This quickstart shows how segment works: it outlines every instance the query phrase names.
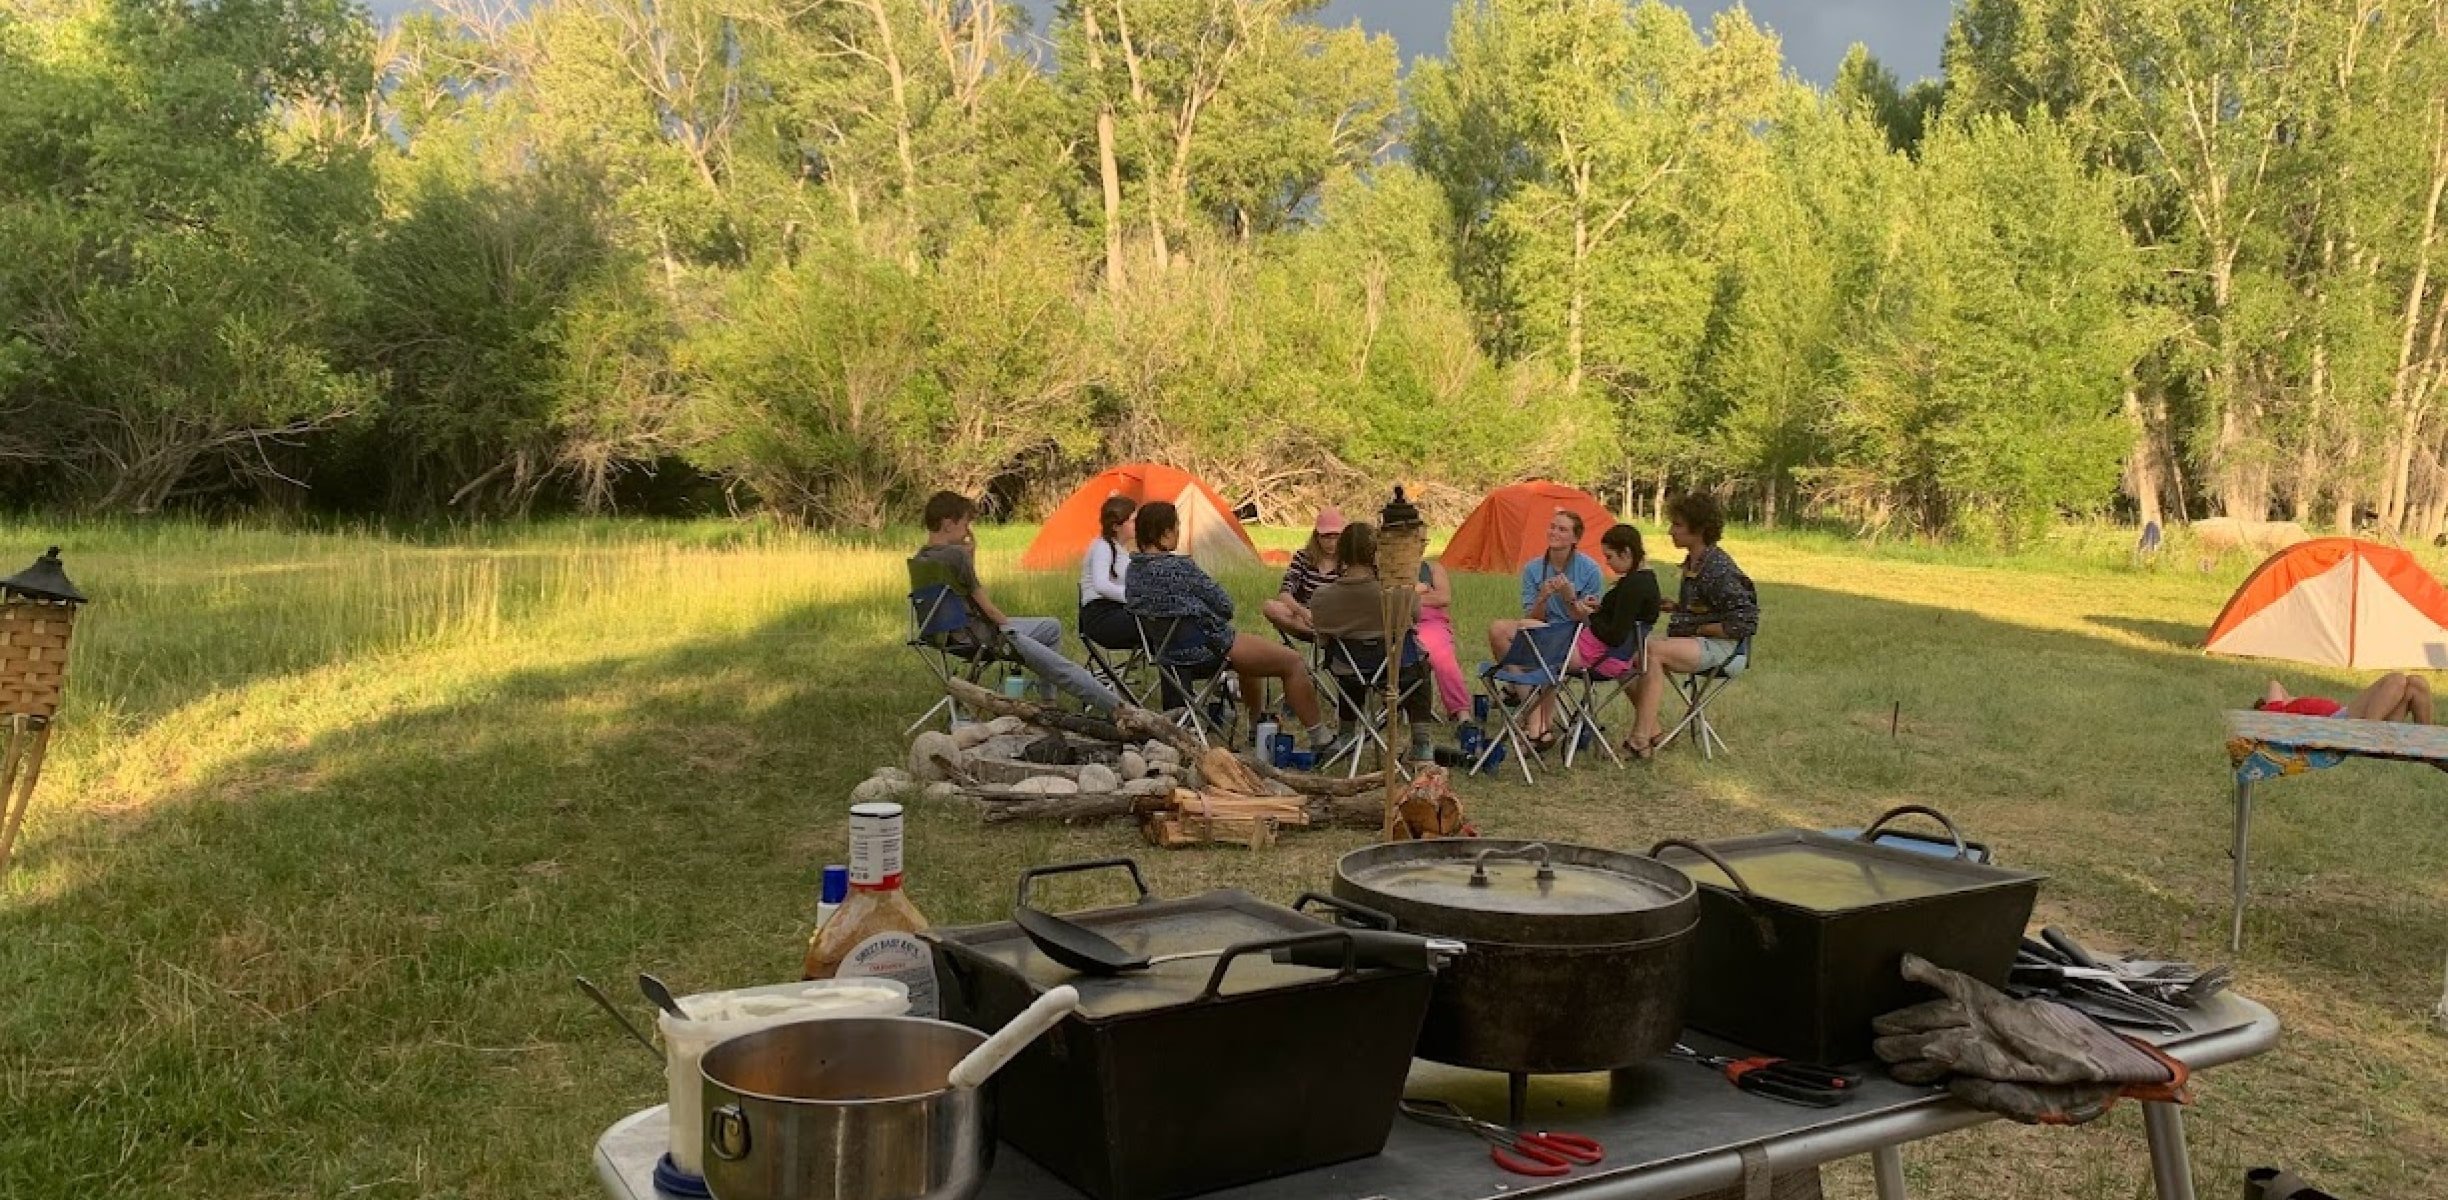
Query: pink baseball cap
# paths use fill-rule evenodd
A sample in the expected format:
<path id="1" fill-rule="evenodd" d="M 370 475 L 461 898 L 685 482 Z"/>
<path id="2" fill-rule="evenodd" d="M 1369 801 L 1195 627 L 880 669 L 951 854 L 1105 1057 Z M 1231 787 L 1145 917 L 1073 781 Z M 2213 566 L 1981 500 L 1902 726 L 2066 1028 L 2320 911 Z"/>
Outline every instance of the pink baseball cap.
<path id="1" fill-rule="evenodd" d="M 1316 519 L 1314 529 L 1317 534 L 1338 534 L 1344 530 L 1348 522 L 1339 507 L 1329 506 L 1320 511 Z"/>

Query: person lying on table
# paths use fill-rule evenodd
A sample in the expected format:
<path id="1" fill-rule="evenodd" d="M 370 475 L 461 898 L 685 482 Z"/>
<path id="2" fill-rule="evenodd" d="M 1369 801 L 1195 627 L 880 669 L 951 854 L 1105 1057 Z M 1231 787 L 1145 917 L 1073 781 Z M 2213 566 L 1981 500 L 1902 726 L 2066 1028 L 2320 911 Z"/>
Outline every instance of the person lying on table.
<path id="1" fill-rule="evenodd" d="M 1635 688 L 1636 727 L 1621 743 L 1624 749 L 1646 760 L 1664 734 L 1658 715 L 1669 672 L 1689 675 L 1717 670 L 1733 659 L 1744 640 L 1756 635 L 1760 614 L 1755 585 L 1719 544 L 1725 526 L 1722 506 L 1713 495 L 1688 493 L 1668 505 L 1670 541 L 1686 552 L 1678 594 L 1665 636 L 1653 637 L 1647 648 L 1644 672 Z"/>
<path id="2" fill-rule="evenodd" d="M 971 636 L 980 646 L 993 642 L 998 631 L 1029 672 L 1037 677 L 1041 699 L 1051 701 L 1056 687 L 1101 713 L 1110 713 L 1121 705 L 1120 697 L 1058 650 L 1063 630 L 1058 620 L 1050 617 L 1009 617 L 995 605 L 975 569 L 972 529 L 976 506 L 967 497 L 941 490 L 929 498 L 922 512 L 928 540 L 910 559 L 913 568 L 923 563 L 940 567 L 950 575 L 953 589 L 966 599 L 971 617 Z"/>
<path id="3" fill-rule="evenodd" d="M 1300 652 L 1280 643 L 1234 631 L 1234 605 L 1230 596 L 1188 556 L 1175 553 L 1180 541 L 1178 509 L 1171 502 L 1146 503 L 1138 511 L 1135 528 L 1136 550 L 1126 574 L 1127 604 L 1133 615 L 1146 621 L 1185 617 L 1196 637 L 1182 636 L 1155 650 L 1167 666 L 1196 669 L 1220 658 L 1236 672 L 1253 727 L 1266 678 L 1281 681 L 1287 704 L 1305 728 L 1311 748 L 1324 749 L 1331 744 L 1333 729 L 1321 721 L 1317 697 Z"/>
<path id="4" fill-rule="evenodd" d="M 1416 585 L 1396 588 L 1382 587 L 1376 568 L 1377 540 L 1374 527 L 1364 522 L 1347 525 L 1342 538 L 1343 564 L 1340 578 L 1316 591 L 1311 610 L 1317 635 L 1324 638 L 1380 640 L 1386 646 L 1402 647 L 1408 643 L 1419 593 Z M 1431 690 L 1419 676 L 1427 664 L 1424 656 L 1404 664 L 1405 692 L 1401 705 L 1410 731 L 1410 759 L 1415 762 L 1434 762 Z M 1361 736 L 1354 726 L 1365 708 L 1364 681 L 1344 670 L 1345 664 L 1339 657 L 1329 660 L 1343 701 L 1338 706 L 1338 738 L 1329 756 L 1337 756 Z M 1395 597 L 1394 638 L 1386 639 L 1385 600 L 1389 593 Z"/>
<path id="5" fill-rule="evenodd" d="M 1552 623 L 1578 623 L 1596 610 L 1603 581 L 1597 562 L 1576 548 L 1586 526 L 1580 514 L 1559 507 L 1548 524 L 1546 552 L 1523 568 L 1521 579 L 1521 618 L 1497 620 L 1489 627 L 1488 640 L 1493 660 L 1502 661 L 1519 631 Z"/>
<path id="6" fill-rule="evenodd" d="M 1314 640 L 1315 633 L 1309 605 L 1318 588 L 1339 578 L 1343 561 L 1339 542 L 1348 524 L 1338 507 L 1329 506 L 1318 513 L 1311 538 L 1302 549 L 1295 551 L 1282 578 L 1279 594 L 1262 604 L 1261 613 L 1269 623 L 1287 638 L 1304 642 Z"/>
<path id="7" fill-rule="evenodd" d="M 2433 724 L 2433 697 L 2427 680 L 2400 672 L 2386 674 L 2346 703 L 2323 697 L 2291 695 L 2276 679 L 2269 682 L 2262 699 L 2254 704 L 2255 710 L 2318 717 L 2345 717 L 2349 719 L 2424 724 Z"/>
<path id="8" fill-rule="evenodd" d="M 1618 523 L 1602 534 L 1602 550 L 1608 570 L 1618 575 L 1617 581 L 1605 594 L 1578 633 L 1566 667 L 1572 670 L 1592 668 L 1601 679 L 1614 682 L 1626 674 L 1633 665 L 1629 659 L 1607 660 L 1609 652 L 1622 645 L 1638 631 L 1654 625 L 1663 609 L 1662 594 L 1653 572 L 1646 567 L 1643 540 L 1634 526 Z M 1543 751 L 1553 745 L 1559 736 L 1549 731 L 1556 702 L 1554 692 L 1548 692 L 1530 712 L 1525 729 L 1535 750 Z"/>

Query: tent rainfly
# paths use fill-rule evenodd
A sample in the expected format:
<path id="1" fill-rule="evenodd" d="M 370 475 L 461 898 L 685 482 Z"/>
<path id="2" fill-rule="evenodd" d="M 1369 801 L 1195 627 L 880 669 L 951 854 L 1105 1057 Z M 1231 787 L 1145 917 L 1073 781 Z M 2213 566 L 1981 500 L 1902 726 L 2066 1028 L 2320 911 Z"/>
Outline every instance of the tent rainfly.
<path id="1" fill-rule="evenodd" d="M 1584 523 L 1579 549 L 1602 563 L 1601 536 L 1618 521 L 1595 497 L 1576 488 L 1543 479 L 1501 487 L 1487 494 L 1451 538 L 1439 560 L 1451 571 L 1513 574 L 1544 551 L 1547 525 L 1559 508 L 1581 513 Z"/>
<path id="2" fill-rule="evenodd" d="M 2406 550 L 2352 538 L 2323 538 L 2296 544 L 2265 560 L 2234 594 L 2210 629 L 2204 648 L 2212 654 L 2279 659 L 2318 665 L 2368 669 L 2448 669 L 2448 591 Z"/>
<path id="3" fill-rule="evenodd" d="M 1248 535 L 1223 499 L 1201 479 L 1187 472 L 1158 464 L 1134 463 L 1111 468 L 1084 482 L 1052 513 L 1019 561 L 1024 570 L 1048 570 L 1074 567 L 1084 559 L 1088 545 L 1099 536 L 1098 515 L 1103 502 L 1118 494 L 1142 504 L 1163 500 L 1177 505 L 1181 519 L 1181 550 L 1209 571 L 1258 565 L 1260 558 Z"/>

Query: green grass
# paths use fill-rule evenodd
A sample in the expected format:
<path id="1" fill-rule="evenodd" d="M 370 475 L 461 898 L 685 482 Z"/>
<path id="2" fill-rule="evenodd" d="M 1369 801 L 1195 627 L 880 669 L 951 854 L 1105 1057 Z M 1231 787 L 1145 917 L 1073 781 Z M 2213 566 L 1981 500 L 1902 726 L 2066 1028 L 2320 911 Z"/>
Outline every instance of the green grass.
<path id="1" fill-rule="evenodd" d="M 81 617 L 70 708 L 0 912 L 0 1197 L 586 1197 L 595 1132 L 661 1093 L 659 1073 L 568 985 L 573 973 L 616 982 L 645 967 L 688 989 L 771 981 L 795 972 L 820 864 L 841 858 L 847 788 L 900 751 L 899 730 L 928 699 L 918 667 L 897 647 L 905 533 L 835 540 L 753 525 L 596 523 L 507 531 L 229 530 L 177 524 L 47 526 L 0 521 L 1 569 L 55 539 L 95 603 Z M 1707 766 L 1681 750 L 1648 767 L 1463 785 L 1483 829 L 1641 848 L 1660 836 L 1858 823 L 1889 804 L 1932 802 L 2015 862 L 2049 872 L 2042 914 L 2106 945 L 2223 960 L 2228 793 L 2217 713 L 2255 692 L 2266 667 L 2204 658 L 2190 647 L 2248 565 L 2131 567 L 2115 534 L 2092 529 L 2019 559 L 1912 546 L 1870 551 L 1821 535 L 1734 536 L 1728 544 L 1763 585 L 1767 624 L 1756 667 L 1719 709 L 1735 757 Z M 2289 1023 L 2277 1053 L 2204 1078 L 2191 1129 L 2205 1196 L 2230 1189 L 2245 1164 L 2287 1162 L 2345 1196 L 2448 1194 L 2448 1054 L 2425 1022 L 2448 945 L 2448 816 L 2433 772 L 2361 764 L 2267 788 L 2256 838 L 2258 896 L 2241 983 Z M 913 814 L 913 894 L 939 922 L 994 918 L 1022 864 L 1135 852 L 1165 892 L 1233 884 L 1281 898 L 1322 883 L 1359 833 L 1306 832 L 1269 851 L 1151 852 L 1126 828 L 987 828 L 960 811 Z M 2125 1198 L 2147 1190 L 2135 1113 L 2081 1131 L 1990 1129 L 1908 1149 L 1917 1196 Z M 1014 573 L 1026 530 L 988 530 L 985 570 L 1010 612 L 1070 614 L 1071 580 Z M 1464 576 L 1457 625 L 1467 633 L 1511 608 L 1511 580 Z M 2341 694 L 2353 680 L 2280 669 L 2292 686 Z M 1253 604 L 1273 583 L 1255 573 L 1228 583 Z M 1845 1168 L 1835 1193 L 1866 1195 L 1866 1174 Z"/>

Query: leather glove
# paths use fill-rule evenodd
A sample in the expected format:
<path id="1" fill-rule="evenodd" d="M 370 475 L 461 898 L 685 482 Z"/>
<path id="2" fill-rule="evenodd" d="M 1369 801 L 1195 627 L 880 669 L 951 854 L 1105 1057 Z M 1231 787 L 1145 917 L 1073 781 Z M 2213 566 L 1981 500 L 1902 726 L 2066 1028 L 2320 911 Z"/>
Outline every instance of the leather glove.
<path id="1" fill-rule="evenodd" d="M 2027 1123 L 2078 1124 L 2102 1115 L 2120 1096 L 2181 1102 L 2188 1069 L 2156 1049 L 2120 1036 L 2083 1014 L 2047 1000 L 2015 1000 L 1978 981 L 1907 954 L 1902 971 L 1907 978 L 1941 991 L 1942 998 L 1884 1015 L 1874 1020 L 1875 1051 L 1899 1081 L 1920 1085 L 1945 1081 L 1952 1093 L 1974 1105 Z"/>

